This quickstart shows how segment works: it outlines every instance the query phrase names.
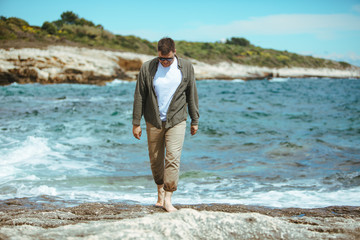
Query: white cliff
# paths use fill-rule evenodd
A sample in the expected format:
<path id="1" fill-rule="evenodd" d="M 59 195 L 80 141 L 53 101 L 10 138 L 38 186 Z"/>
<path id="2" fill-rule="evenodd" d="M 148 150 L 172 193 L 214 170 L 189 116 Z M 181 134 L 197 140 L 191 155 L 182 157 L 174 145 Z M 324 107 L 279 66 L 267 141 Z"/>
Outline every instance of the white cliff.
<path id="1" fill-rule="evenodd" d="M 0 49 L 0 85 L 5 85 L 13 82 L 24 83 L 38 82 L 41 83 L 72 83 L 101 84 L 116 79 L 135 80 L 138 72 L 142 63 L 153 58 L 155 56 L 127 52 L 111 51 L 75 47 L 55 46 L 51 46 L 44 49 L 27 48 L 19 49 Z M 197 79 L 261 79 L 275 77 L 319 77 L 342 78 L 360 78 L 360 67 L 354 67 L 344 70 L 320 68 L 322 69 L 302 68 L 270 68 L 244 65 L 226 62 L 222 62 L 213 65 L 195 60 L 191 60 L 194 66 L 195 73 Z"/>

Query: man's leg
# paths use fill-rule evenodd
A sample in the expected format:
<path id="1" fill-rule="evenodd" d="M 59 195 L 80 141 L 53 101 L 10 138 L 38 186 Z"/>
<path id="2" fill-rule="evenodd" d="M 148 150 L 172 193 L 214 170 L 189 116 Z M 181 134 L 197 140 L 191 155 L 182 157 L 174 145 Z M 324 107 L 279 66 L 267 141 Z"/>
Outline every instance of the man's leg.
<path id="1" fill-rule="evenodd" d="M 165 143 L 166 151 L 165 162 L 164 179 L 165 201 L 164 206 L 167 211 L 172 212 L 178 209 L 174 208 L 171 202 L 172 193 L 177 190 L 177 186 L 179 177 L 179 173 L 181 153 L 183 145 L 185 135 L 186 125 L 186 121 L 184 121 L 171 128 L 167 129 L 165 136 Z"/>
<path id="2" fill-rule="evenodd" d="M 164 185 L 163 184 L 161 185 L 157 185 L 158 193 L 158 199 L 156 204 L 155 205 L 155 206 L 160 207 L 164 207 L 164 206 L 165 190 L 163 189 Z"/>
<path id="3" fill-rule="evenodd" d="M 164 140 L 165 136 L 165 128 L 158 129 L 151 124 L 146 122 L 146 127 L 148 142 L 148 146 L 150 162 L 152 172 L 154 180 L 157 185 L 158 191 L 158 199 L 155 205 L 162 207 L 164 206 L 164 188 L 163 190 L 164 184 L 164 158 L 165 144 Z"/>

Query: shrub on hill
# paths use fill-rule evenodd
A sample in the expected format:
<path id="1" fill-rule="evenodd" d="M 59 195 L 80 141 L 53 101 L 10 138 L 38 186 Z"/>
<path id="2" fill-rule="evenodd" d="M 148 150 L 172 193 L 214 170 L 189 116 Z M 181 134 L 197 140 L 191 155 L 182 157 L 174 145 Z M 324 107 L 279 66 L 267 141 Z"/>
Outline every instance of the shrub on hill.
<path id="1" fill-rule="evenodd" d="M 57 31 L 57 27 L 55 26 L 56 25 L 47 21 L 45 21 L 42 26 L 41 29 L 42 29 L 49 33 L 50 34 L 55 34 Z"/>
<path id="2" fill-rule="evenodd" d="M 243 46 L 245 47 L 250 46 L 250 41 L 246 40 L 248 39 L 242 38 L 232 37 L 231 39 L 227 39 L 225 43 L 227 44 L 231 44 L 236 45 Z"/>

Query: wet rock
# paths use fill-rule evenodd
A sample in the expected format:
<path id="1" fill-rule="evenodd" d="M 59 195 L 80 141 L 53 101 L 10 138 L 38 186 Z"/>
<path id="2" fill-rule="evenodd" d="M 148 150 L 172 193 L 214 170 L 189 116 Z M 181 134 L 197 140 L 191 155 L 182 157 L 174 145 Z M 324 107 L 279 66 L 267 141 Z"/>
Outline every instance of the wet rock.
<path id="1" fill-rule="evenodd" d="M 180 210 L 173 213 L 167 213 L 162 210 L 155 211 L 155 207 L 149 206 L 114 204 L 90 203 L 92 204 L 83 204 L 73 208 L 69 208 L 48 212 L 31 212 L 27 218 L 16 215 L 11 224 L 3 225 L 0 229 L 0 237 L 14 239 L 81 239 L 85 238 L 102 239 L 302 239 L 358 239 L 360 226 L 359 217 L 303 217 L 295 219 L 291 217 L 275 217 L 256 212 L 246 212 L 247 206 L 216 205 L 216 209 L 226 211 L 201 211 L 182 206 L 178 206 Z M 249 208 L 253 210 L 266 211 L 263 207 Z M 199 207 L 212 209 L 213 205 L 202 205 Z M 127 213 L 138 213 L 136 217 Z M 198 208 L 199 204 L 191 207 Z M 120 215 L 124 218 L 115 217 Z M 271 212 L 271 209 L 266 209 Z"/>

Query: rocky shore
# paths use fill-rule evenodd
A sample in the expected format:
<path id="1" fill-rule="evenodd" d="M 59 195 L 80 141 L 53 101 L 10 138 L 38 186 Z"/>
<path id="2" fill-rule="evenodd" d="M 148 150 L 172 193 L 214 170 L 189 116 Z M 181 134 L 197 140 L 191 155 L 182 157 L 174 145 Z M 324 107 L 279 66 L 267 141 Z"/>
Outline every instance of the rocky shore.
<path id="1" fill-rule="evenodd" d="M 125 52 L 102 50 L 78 47 L 62 46 L 51 46 L 43 48 L 0 49 L 0 85 L 7 85 L 15 82 L 20 84 L 27 83 L 39 83 L 43 84 L 64 83 L 95 84 L 102 85 L 109 81 L 116 79 L 127 80 L 136 80 L 137 74 L 142 63 L 154 57 L 155 56 Z M 286 68 L 272 68 L 242 65 L 229 62 L 223 62 L 213 65 L 195 60 L 192 60 L 197 79 L 240 79 L 244 80 L 259 79 L 268 79 L 276 77 L 287 78 L 319 77 L 334 78 L 360 78 L 360 67 L 355 67 L 345 70 L 334 69 Z"/>
<path id="2" fill-rule="evenodd" d="M 303 209 L 297 208 L 275 209 L 258 206 L 218 204 L 176 205 L 180 210 L 174 213 L 168 213 L 161 209 L 153 206 L 121 203 L 86 203 L 70 207 L 65 207 L 58 203 L 43 202 L 25 198 L 0 201 L 0 239 L 120 239 L 267 239 L 360 239 L 360 207 L 339 206 L 315 209 Z"/>

